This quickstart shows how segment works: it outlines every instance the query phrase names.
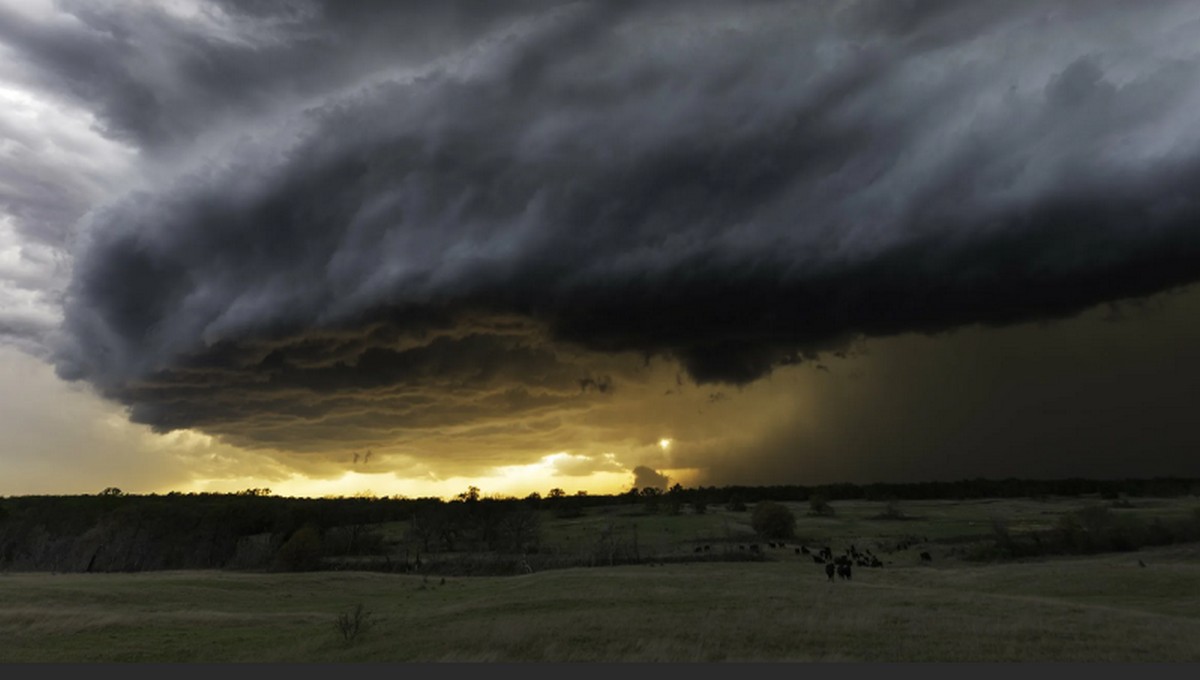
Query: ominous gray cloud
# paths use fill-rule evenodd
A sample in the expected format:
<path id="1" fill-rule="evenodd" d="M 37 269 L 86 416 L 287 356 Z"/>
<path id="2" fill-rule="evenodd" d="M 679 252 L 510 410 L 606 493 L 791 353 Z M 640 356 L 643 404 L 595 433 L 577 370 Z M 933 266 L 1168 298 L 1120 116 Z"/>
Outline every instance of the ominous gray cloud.
<path id="1" fill-rule="evenodd" d="M 638 489 L 653 488 L 665 491 L 670 480 L 667 476 L 647 466 L 638 466 L 633 469 L 634 479 L 633 486 Z"/>
<path id="2" fill-rule="evenodd" d="M 296 106 L 392 72 L 417 67 L 453 53 L 478 39 L 485 31 L 559 4 L 538 0 L 498 3 L 481 0 L 458 0 L 444 3 L 307 1 L 156 3 L 62 0 L 54 4 L 60 15 L 31 14 L 0 6 L 0 42 L 18 56 L 23 80 L 82 104 L 95 113 L 104 132 L 153 154 L 184 145 L 190 153 L 196 136 L 264 114 L 277 113 L 281 106 Z"/>
<path id="3" fill-rule="evenodd" d="M 90 213 L 76 260 L 56 362 L 61 376 L 89 381 L 157 429 L 195 427 L 245 443 L 312 449 L 470 422 L 484 427 L 553 430 L 555 412 L 609 397 L 635 374 L 624 354 L 676 359 L 695 382 L 749 384 L 781 366 L 842 349 L 855 338 L 1062 317 L 1100 302 L 1150 294 L 1200 277 L 1200 208 L 1192 191 L 1199 177 L 1200 8 L 1185 2 L 1004 2 L 435 3 L 345 4 L 231 3 L 199 34 L 194 19 L 70 6 L 80 23 L 52 31 L 7 21 L 1 39 L 33 65 L 30 75 L 94 106 L 107 133 L 165 157 L 204 156 Z M 199 150 L 196 137 L 227 143 Z"/>
<path id="4" fill-rule="evenodd" d="M 1144 306 L 1121 305 L 1116 316 L 1102 306 L 1070 320 L 993 329 L 967 328 L 945 337 L 905 336 L 864 342 L 852 358 L 831 362 L 829 372 L 792 368 L 775 395 L 765 395 L 754 403 L 784 402 L 797 416 L 777 419 L 737 443 L 737 455 L 724 455 L 729 440 L 681 447 L 677 465 L 702 469 L 695 482 L 700 484 L 863 483 L 1019 477 L 1023 478 L 1200 476 L 1200 433 L 1195 426 L 1194 406 L 1200 396 L 1200 287 L 1192 286 L 1181 293 L 1157 296 Z M 713 406 L 707 417 L 718 422 L 739 421 L 741 395 Z"/>

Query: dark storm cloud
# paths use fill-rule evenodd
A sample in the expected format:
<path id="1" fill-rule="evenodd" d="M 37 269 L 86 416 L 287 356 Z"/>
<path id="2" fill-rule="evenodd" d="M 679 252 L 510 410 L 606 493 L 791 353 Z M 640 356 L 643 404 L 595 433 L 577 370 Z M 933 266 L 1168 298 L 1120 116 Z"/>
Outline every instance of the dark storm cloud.
<path id="1" fill-rule="evenodd" d="M 414 2 L 198 2 L 195 12 L 181 13 L 164 4 L 65 0 L 55 6 L 65 15 L 46 22 L 0 6 L 0 42 L 18 54 L 28 81 L 85 104 L 96 113 L 105 132 L 149 150 L 182 144 L 210 128 L 273 110 L 281 103 L 296 105 L 381 70 L 419 66 L 479 37 L 487 29 L 556 4 L 532 1 L 499 3 L 475 0 L 440 3 Z"/>
<path id="2" fill-rule="evenodd" d="M 672 357 L 698 382 L 747 384 L 783 365 L 841 348 L 853 338 L 1060 317 L 1102 301 L 1146 295 L 1200 276 L 1197 135 L 1197 28 L 1188 3 L 1076 3 L 712 2 L 524 4 L 476 17 L 465 2 L 443 11 L 390 2 L 388 11 L 354 13 L 339 2 L 272 23 L 288 5 L 256 2 L 243 11 L 277 29 L 270 47 L 158 40 L 184 76 L 164 92 L 139 98 L 140 79 L 129 77 L 130 42 L 113 29 L 68 50 L 65 41 L 10 28 L 73 95 L 95 101 L 111 130 L 153 147 L 206 124 L 208 110 L 243 112 L 288 91 L 303 90 L 307 109 L 273 114 L 287 135 L 262 134 L 204 168 L 95 211 L 76 266 L 58 368 L 63 377 L 87 379 L 131 407 L 134 419 L 165 429 L 189 426 L 266 441 L 354 418 L 391 430 L 545 411 L 556 398 L 595 399 L 607 393 L 583 351 Z M 429 25 L 449 42 L 420 41 L 409 53 L 329 49 L 322 35 L 381 46 L 394 26 L 403 38 Z M 174 37 L 165 19 L 152 16 L 133 26 Z M 396 58 L 425 71 L 395 76 L 385 70 Z"/>
<path id="3" fill-rule="evenodd" d="M 947 337 L 931 338 L 911 335 L 863 342 L 867 347 L 849 360 L 834 362 L 829 372 L 789 372 L 795 385 L 762 401 L 780 402 L 807 392 L 813 397 L 796 401 L 791 411 L 804 417 L 782 418 L 739 443 L 737 457 L 681 446 L 677 465 L 703 468 L 698 484 L 771 484 L 784 479 L 808 483 L 955 480 L 971 478 L 1109 478 L 1199 475 L 1200 462 L 1193 453 L 1200 444 L 1200 432 L 1192 426 L 1200 382 L 1200 287 L 1192 286 L 1182 292 L 1156 296 L 1146 306 L 1124 305 L 1117 320 L 1101 306 L 1072 319 L 1046 324 L 1022 324 L 1001 329 L 963 329 Z M 715 442 L 711 448 L 728 449 L 729 442 Z M 736 408 L 736 399 L 721 406 Z"/>
<path id="4" fill-rule="evenodd" d="M 661 490 L 665 490 L 670 480 L 667 476 L 647 466 L 638 466 L 633 469 L 634 479 L 633 486 L 638 489 L 643 489 L 648 487 Z"/>

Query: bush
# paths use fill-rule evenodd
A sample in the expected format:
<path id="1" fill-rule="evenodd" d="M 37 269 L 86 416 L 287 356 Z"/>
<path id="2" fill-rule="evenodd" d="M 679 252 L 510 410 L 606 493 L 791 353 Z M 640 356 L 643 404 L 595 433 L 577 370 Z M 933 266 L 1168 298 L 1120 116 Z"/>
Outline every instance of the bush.
<path id="1" fill-rule="evenodd" d="M 882 520 L 904 520 L 909 518 L 901 508 L 898 500 L 894 497 L 890 497 L 886 500 L 886 504 L 883 511 L 873 517 L 873 519 Z M 831 511 L 827 503 L 824 504 L 827 511 Z"/>
<path id="2" fill-rule="evenodd" d="M 307 571 L 319 568 L 322 549 L 322 543 L 319 530 L 311 525 L 307 525 L 292 534 L 290 538 L 281 546 L 275 556 L 274 567 L 277 571 Z"/>
<path id="3" fill-rule="evenodd" d="M 770 501 L 762 501 L 755 506 L 751 520 L 751 524 L 754 530 L 761 536 L 768 539 L 781 539 L 794 537 L 795 518 L 791 510 L 781 503 Z"/>
<path id="4" fill-rule="evenodd" d="M 347 644 L 353 644 L 357 637 L 371 627 L 371 613 L 365 610 L 363 604 L 359 603 L 351 612 L 339 614 L 335 621 L 335 628 Z"/>
<path id="5" fill-rule="evenodd" d="M 818 494 L 811 497 L 809 502 L 810 510 L 809 514 L 817 516 L 831 517 L 835 515 L 835 511 L 825 496 Z"/>

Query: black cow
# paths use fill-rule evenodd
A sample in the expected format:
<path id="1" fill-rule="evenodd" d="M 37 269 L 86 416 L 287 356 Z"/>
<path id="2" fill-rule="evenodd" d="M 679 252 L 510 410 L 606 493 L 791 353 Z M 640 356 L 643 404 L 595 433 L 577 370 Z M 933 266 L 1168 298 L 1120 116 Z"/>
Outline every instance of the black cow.
<path id="1" fill-rule="evenodd" d="M 922 562 L 932 562 L 932 557 L 929 552 L 920 552 L 920 558 Z"/>
<path id="2" fill-rule="evenodd" d="M 823 564 L 826 562 L 823 558 L 818 555 L 811 555 L 812 558 L 814 562 L 819 564 Z"/>
<path id="3" fill-rule="evenodd" d="M 833 581 L 837 567 L 831 562 L 825 565 L 825 572 L 827 576 L 829 581 Z"/>
<path id="4" fill-rule="evenodd" d="M 851 566 L 848 562 L 837 566 L 837 572 L 838 576 L 844 579 L 849 580 L 851 579 Z"/>

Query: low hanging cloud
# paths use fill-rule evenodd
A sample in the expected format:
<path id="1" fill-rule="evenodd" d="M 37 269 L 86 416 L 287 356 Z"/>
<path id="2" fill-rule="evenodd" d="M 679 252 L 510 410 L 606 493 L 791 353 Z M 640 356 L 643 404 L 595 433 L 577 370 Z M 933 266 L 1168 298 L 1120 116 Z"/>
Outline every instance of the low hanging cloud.
<path id="1" fill-rule="evenodd" d="M 76 258 L 56 361 L 61 377 L 89 382 L 156 429 L 197 428 L 241 444 L 318 451 L 471 425 L 483 432 L 553 431 L 563 414 L 609 400 L 637 376 L 637 358 L 666 357 L 697 383 L 748 385 L 780 367 L 842 350 L 853 339 L 1064 317 L 1100 302 L 1147 295 L 1200 279 L 1200 207 L 1192 191 L 1199 179 L 1200 9 L 1190 3 L 1006 2 L 517 3 L 461 24 L 470 3 L 445 3 L 449 13 L 413 14 L 394 9 L 346 15 L 318 3 L 297 14 L 271 3 L 255 4 L 255 21 L 274 27 L 269 48 L 213 39 L 185 52 L 229 78 L 185 76 L 155 107 L 125 110 L 127 78 L 105 78 L 88 90 L 58 62 L 41 59 L 38 72 L 68 77 L 70 95 L 95 102 L 112 133 L 156 152 L 164 168 L 211 119 L 183 111 L 209 100 L 227 145 L 203 149 L 204 159 L 89 212 Z M 455 38 L 385 55 L 322 48 L 362 35 L 372 45 L 393 26 L 415 34 L 425 20 Z M 128 61 L 91 42 L 95 58 L 128 76 Z M 179 44 L 156 43 L 170 61 Z"/>
<path id="2" fill-rule="evenodd" d="M 634 479 L 633 486 L 638 489 L 653 488 L 660 490 L 665 490 L 670 481 L 669 477 L 647 466 L 638 466 L 633 469 Z"/>

